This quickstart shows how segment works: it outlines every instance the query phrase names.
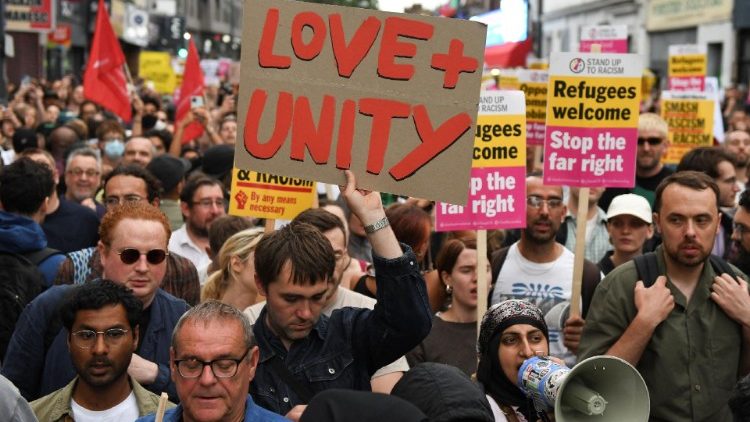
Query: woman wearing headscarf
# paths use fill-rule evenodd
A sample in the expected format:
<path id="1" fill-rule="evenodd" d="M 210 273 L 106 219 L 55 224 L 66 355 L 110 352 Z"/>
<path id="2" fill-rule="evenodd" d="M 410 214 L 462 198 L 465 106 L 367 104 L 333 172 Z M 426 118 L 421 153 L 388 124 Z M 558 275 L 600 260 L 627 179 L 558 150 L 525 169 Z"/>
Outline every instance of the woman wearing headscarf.
<path id="1" fill-rule="evenodd" d="M 539 308 L 527 301 L 514 299 L 501 302 L 488 309 L 482 320 L 477 347 L 479 356 L 477 379 L 482 385 L 492 408 L 496 422 L 531 422 L 550 420 L 545 413 L 536 411 L 532 402 L 516 384 L 519 370 L 525 360 L 536 355 L 548 356 L 549 352 L 548 330 L 542 313 Z"/>

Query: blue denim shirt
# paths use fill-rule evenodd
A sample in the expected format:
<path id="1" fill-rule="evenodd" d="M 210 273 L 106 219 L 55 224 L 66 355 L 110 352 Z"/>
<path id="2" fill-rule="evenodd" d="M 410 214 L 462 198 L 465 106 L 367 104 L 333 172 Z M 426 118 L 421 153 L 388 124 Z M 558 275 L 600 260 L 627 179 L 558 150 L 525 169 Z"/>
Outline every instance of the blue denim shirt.
<path id="1" fill-rule="evenodd" d="M 255 404 L 251 396 L 247 395 L 245 407 L 245 416 L 243 420 L 245 422 L 289 422 L 289 420 L 281 416 L 267 410 Z M 165 422 L 178 422 L 182 421 L 182 416 L 183 410 L 182 405 L 178 405 L 178 406 L 168 410 L 165 412 L 163 420 Z M 134 422 L 151 422 L 155 421 L 155 414 L 151 414 L 138 419 Z"/>
<path id="2" fill-rule="evenodd" d="M 59 320 L 57 312 L 67 292 L 74 288 L 71 284 L 52 287 L 37 297 L 25 308 L 18 321 L 13 335 L 10 341 L 1 373 L 15 384 L 27 401 L 32 401 L 64 387 L 77 375 L 72 363 L 67 344 L 67 331 Z M 151 318 L 140 348 L 137 352 L 140 356 L 158 364 L 158 374 L 154 383 L 142 386 L 157 394 L 168 392 L 171 401 L 176 402 L 178 397 L 170 375 L 169 352 L 172 331 L 181 315 L 190 309 L 186 302 L 158 289 L 150 308 Z M 45 351 L 45 338 L 53 334 L 47 333 L 51 326 L 60 330 L 49 345 L 49 349 Z"/>
<path id="3" fill-rule="evenodd" d="M 264 306 L 253 330 L 260 348 L 260 358 L 255 377 L 251 384 L 251 392 L 260 405 L 283 416 L 296 405 L 306 403 L 272 370 L 270 359 L 278 358 L 299 381 L 305 383 L 313 393 L 333 388 L 341 388 L 370 391 L 370 376 L 379 368 L 392 362 L 419 344 L 431 330 L 431 314 L 424 279 L 421 275 L 416 257 L 409 247 L 401 244 L 404 253 L 401 257 L 387 260 L 377 256 L 373 256 L 377 277 L 377 303 L 374 310 L 348 307 L 336 310 L 328 317 L 322 315 L 308 336 L 294 342 L 287 351 L 278 337 L 271 332 L 265 322 L 267 310 Z"/>

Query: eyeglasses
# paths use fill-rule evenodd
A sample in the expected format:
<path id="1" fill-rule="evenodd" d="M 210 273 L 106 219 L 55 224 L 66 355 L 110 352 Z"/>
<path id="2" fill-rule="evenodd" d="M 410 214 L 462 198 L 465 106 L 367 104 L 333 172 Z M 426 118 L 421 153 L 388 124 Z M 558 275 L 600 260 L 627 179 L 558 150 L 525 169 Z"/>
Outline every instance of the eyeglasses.
<path id="1" fill-rule="evenodd" d="M 743 224 L 734 222 L 732 225 L 733 231 L 737 232 L 741 236 L 745 234 L 750 233 L 750 228 L 749 228 Z"/>
<path id="2" fill-rule="evenodd" d="M 130 330 L 119 328 L 111 328 L 104 331 L 84 330 L 80 330 L 72 333 L 74 344 L 83 349 L 89 349 L 95 345 L 99 335 L 103 335 L 105 343 L 110 346 L 117 345 Z"/>
<path id="3" fill-rule="evenodd" d="M 132 194 L 134 195 L 126 195 L 122 197 L 110 196 L 106 197 L 104 202 L 107 207 L 113 207 L 119 205 L 123 203 L 136 203 L 141 201 L 145 198 Z"/>
<path id="4" fill-rule="evenodd" d="M 643 137 L 639 137 L 637 141 L 638 146 L 642 146 L 646 143 L 647 143 L 651 146 L 655 146 L 660 145 L 663 141 L 663 139 L 659 137 L 649 137 L 645 138 Z"/>
<path id="5" fill-rule="evenodd" d="M 210 208 L 213 206 L 215 206 L 219 208 L 223 208 L 225 205 L 225 201 L 222 199 L 213 200 L 209 199 L 203 199 L 205 200 L 197 201 L 196 201 L 191 204 L 199 206 L 203 208 Z"/>
<path id="6" fill-rule="evenodd" d="M 120 257 L 121 262 L 127 265 L 133 264 L 139 260 L 141 255 L 145 255 L 148 262 L 153 265 L 157 265 L 163 262 L 168 254 L 165 250 L 159 249 L 152 249 L 145 253 L 145 254 L 134 248 L 127 248 L 117 253 Z"/>
<path id="7" fill-rule="evenodd" d="M 91 178 L 99 175 L 100 173 L 99 171 L 91 169 L 83 171 L 85 170 L 78 168 L 73 168 L 75 169 L 70 169 L 66 172 L 77 177 L 80 177 L 85 174 L 87 177 Z"/>
<path id="8" fill-rule="evenodd" d="M 230 378 L 236 375 L 239 365 L 251 349 L 249 347 L 239 359 L 225 358 L 217 359 L 210 361 L 201 361 L 195 358 L 174 360 L 174 362 L 180 375 L 184 378 L 191 379 L 199 378 L 204 370 L 205 366 L 210 366 L 213 375 L 217 378 Z"/>
<path id="9" fill-rule="evenodd" d="M 527 197 L 527 205 L 532 208 L 541 208 L 543 204 L 547 204 L 548 208 L 553 209 L 561 207 L 563 204 L 563 200 L 560 198 L 548 198 L 546 199 L 536 195 L 532 195 Z"/>

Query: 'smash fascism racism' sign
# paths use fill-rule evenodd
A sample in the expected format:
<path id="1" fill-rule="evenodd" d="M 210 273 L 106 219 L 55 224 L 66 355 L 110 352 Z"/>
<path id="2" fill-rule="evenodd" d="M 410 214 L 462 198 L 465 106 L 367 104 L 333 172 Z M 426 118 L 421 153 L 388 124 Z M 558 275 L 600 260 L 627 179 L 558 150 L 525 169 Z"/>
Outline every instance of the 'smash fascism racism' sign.
<path id="1" fill-rule="evenodd" d="M 664 162 L 668 164 L 677 164 L 686 153 L 693 149 L 700 147 L 709 147 L 713 145 L 714 118 L 715 102 L 709 98 L 705 92 L 685 92 L 663 91 L 661 105 L 661 115 L 667 123 L 669 128 L 668 132 L 669 146 Z"/>
<path id="2" fill-rule="evenodd" d="M 521 91 L 485 91 L 480 98 L 479 111 L 475 133 L 469 200 L 466 207 L 438 201 L 436 211 L 436 227 L 437 231 L 516 228 L 525 226 L 526 122 L 524 96 Z"/>
<path id="3" fill-rule="evenodd" d="M 236 167 L 336 184 L 344 184 L 343 169 L 350 169 L 357 174 L 358 187 L 463 204 L 467 201 L 475 119 L 480 87 L 486 27 L 478 22 L 397 14 L 284 0 L 246 0 L 239 105 L 241 141 L 236 146 Z"/>
<path id="4" fill-rule="evenodd" d="M 635 177 L 635 163 L 642 66 L 642 59 L 639 55 L 627 54 L 553 53 L 551 59 L 548 94 L 547 123 L 545 138 L 544 183 L 586 187 L 633 187 Z"/>

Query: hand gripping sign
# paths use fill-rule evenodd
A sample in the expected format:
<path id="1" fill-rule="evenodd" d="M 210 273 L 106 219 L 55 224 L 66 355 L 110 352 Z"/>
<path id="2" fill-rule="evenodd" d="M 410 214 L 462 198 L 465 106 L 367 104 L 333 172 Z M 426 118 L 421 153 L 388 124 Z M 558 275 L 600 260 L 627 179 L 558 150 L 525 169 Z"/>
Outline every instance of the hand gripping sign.
<path id="1" fill-rule="evenodd" d="M 547 105 L 547 124 L 545 137 L 544 184 L 587 187 L 633 187 L 635 179 L 635 163 L 642 66 L 642 59 L 639 55 L 627 54 L 553 53 L 551 59 Z"/>
<path id="2" fill-rule="evenodd" d="M 476 22 L 405 15 L 284 0 L 245 0 L 245 10 L 239 107 L 241 140 L 236 147 L 236 166 L 269 173 L 343 185 L 343 168 L 356 172 L 359 187 L 462 204 L 466 202 L 471 162 L 472 133 L 479 94 L 486 27 Z"/>

